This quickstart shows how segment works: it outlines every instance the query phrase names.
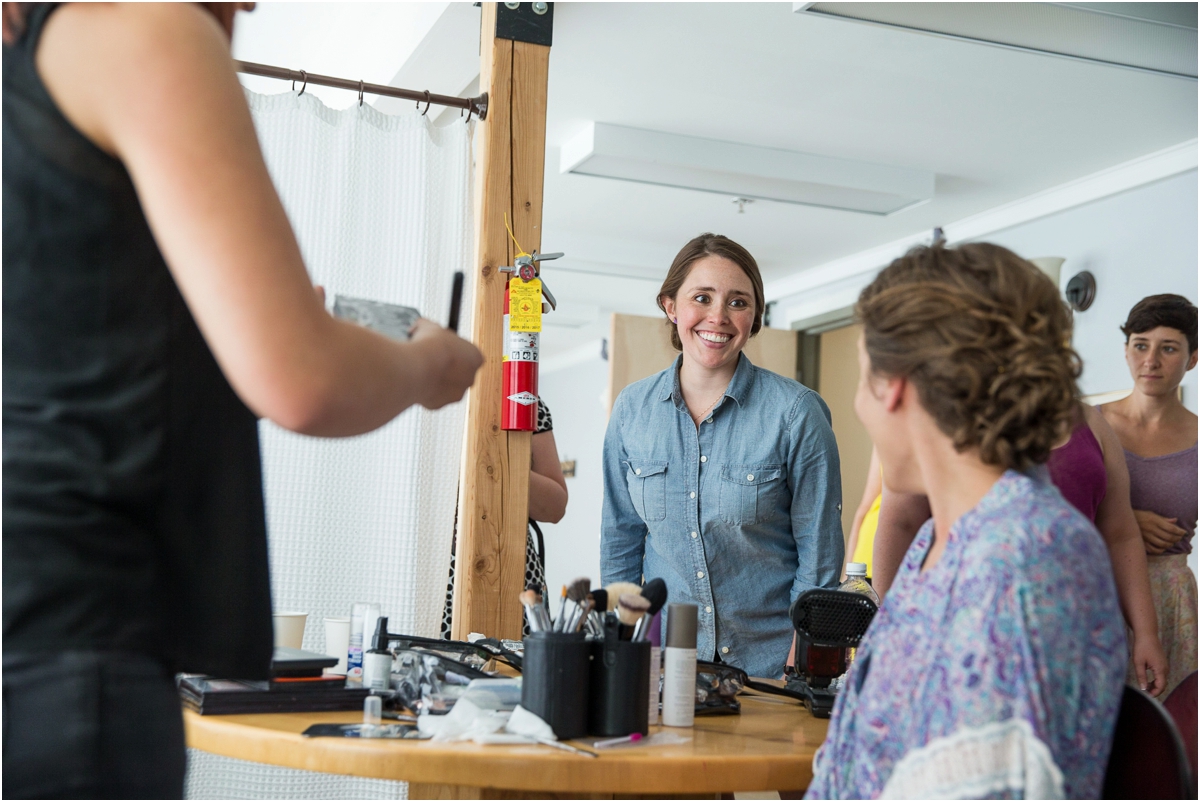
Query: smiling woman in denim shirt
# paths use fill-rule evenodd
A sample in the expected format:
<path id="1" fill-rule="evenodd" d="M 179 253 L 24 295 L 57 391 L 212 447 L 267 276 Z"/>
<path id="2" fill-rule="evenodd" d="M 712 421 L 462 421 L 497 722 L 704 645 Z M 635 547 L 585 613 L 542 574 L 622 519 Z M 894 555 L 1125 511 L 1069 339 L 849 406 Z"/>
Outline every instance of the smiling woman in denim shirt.
<path id="1" fill-rule="evenodd" d="M 605 491 L 602 522 L 601 567 L 603 583 L 661 577 L 668 586 L 670 602 L 695 604 L 699 610 L 698 658 L 732 663 L 753 676 L 780 677 L 793 639 L 788 606 L 803 590 L 837 585 L 843 558 L 839 459 L 828 408 L 818 394 L 794 381 L 752 365 L 741 349 L 761 329 L 764 304 L 762 280 L 755 260 L 742 246 L 720 235 L 704 234 L 690 241 L 676 256 L 657 298 L 680 356 L 670 368 L 625 388 L 614 405 L 604 444 Z"/>

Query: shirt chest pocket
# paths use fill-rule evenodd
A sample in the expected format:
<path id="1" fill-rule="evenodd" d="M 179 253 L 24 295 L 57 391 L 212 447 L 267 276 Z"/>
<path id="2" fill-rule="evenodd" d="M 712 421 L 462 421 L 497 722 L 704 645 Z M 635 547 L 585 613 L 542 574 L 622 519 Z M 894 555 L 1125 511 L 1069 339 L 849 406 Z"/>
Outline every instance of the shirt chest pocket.
<path id="1" fill-rule="evenodd" d="M 660 521 L 666 518 L 666 474 L 668 462 L 664 461 L 640 460 L 628 460 L 627 482 L 631 501 L 637 513 L 645 522 Z"/>
<path id="2" fill-rule="evenodd" d="M 780 503 L 780 495 L 785 489 L 786 479 L 782 465 L 758 464 L 727 464 L 722 467 L 719 500 L 719 508 L 721 519 L 730 524 L 742 526 L 766 522 Z"/>

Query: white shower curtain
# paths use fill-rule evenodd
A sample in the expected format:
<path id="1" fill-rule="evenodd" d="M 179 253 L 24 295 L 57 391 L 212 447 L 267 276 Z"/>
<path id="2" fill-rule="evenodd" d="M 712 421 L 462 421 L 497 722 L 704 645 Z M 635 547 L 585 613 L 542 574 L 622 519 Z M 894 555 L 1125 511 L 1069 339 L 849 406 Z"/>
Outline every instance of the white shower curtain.
<path id="1" fill-rule="evenodd" d="M 274 609 L 308 612 L 304 648 L 323 653 L 325 616 L 349 616 L 353 602 L 378 602 L 392 632 L 437 637 L 449 567 L 465 403 L 434 412 L 413 408 L 374 433 L 336 441 L 291 434 L 266 421 L 260 424 Z M 455 123 L 439 129 L 417 112 L 388 117 L 366 104 L 335 112 L 310 94 L 261 95 L 245 92 L 270 173 L 282 199 L 314 283 L 323 285 L 331 302 L 335 293 L 410 306 L 445 325 L 454 271 L 468 271 L 472 251 L 471 188 L 471 124 Z M 189 749 L 189 798 L 405 798 L 405 784 L 295 771 L 230 760 Z M 470 331 L 469 315 L 465 314 L 459 330 Z"/>

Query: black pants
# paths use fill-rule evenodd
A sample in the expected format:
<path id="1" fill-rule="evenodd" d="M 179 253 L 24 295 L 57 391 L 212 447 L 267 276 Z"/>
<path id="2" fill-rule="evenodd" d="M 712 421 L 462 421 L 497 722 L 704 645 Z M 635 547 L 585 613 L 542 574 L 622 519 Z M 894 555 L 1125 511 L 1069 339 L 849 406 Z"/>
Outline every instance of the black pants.
<path id="1" fill-rule="evenodd" d="M 37 655 L 3 655 L 3 798 L 182 798 L 186 759 L 182 719 L 173 677 L 153 658 L 123 653 L 79 651 Z"/>

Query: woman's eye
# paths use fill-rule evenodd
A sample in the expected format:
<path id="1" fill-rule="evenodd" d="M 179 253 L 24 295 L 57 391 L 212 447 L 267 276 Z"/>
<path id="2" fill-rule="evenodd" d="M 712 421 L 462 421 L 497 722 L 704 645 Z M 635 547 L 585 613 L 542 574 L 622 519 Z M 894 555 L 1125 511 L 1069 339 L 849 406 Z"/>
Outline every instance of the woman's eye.
<path id="1" fill-rule="evenodd" d="M 699 294 L 694 297 L 694 301 L 704 304 L 708 303 L 710 300 L 709 296 L 705 294 Z"/>
<path id="2" fill-rule="evenodd" d="M 734 308 L 741 309 L 747 307 L 746 301 L 742 299 L 734 299 L 730 302 L 730 306 Z"/>

